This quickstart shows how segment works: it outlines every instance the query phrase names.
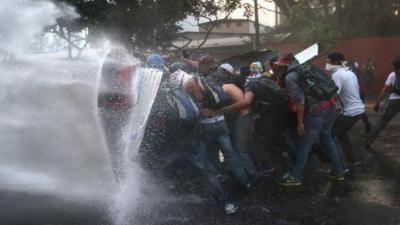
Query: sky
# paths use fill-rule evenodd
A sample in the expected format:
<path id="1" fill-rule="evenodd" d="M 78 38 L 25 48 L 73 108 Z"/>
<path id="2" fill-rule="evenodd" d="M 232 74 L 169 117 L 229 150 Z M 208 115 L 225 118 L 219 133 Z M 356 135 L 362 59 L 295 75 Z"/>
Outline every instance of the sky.
<path id="1" fill-rule="evenodd" d="M 274 13 L 267 10 L 261 9 L 259 11 L 259 19 L 260 23 L 264 25 L 273 27 L 275 24 L 275 15 Z M 187 19 L 179 23 L 183 27 L 183 31 L 198 31 L 198 27 L 196 26 L 191 25 L 191 24 L 195 24 L 198 22 L 192 17 L 188 17 Z M 246 19 L 246 18 L 243 14 L 244 10 L 243 8 L 235 10 L 231 15 L 230 18 L 233 19 Z M 258 3 L 260 6 L 266 8 L 270 10 L 275 10 L 275 5 L 273 2 L 269 2 L 264 0 L 259 0 Z M 251 5 L 255 4 L 253 0 L 242 0 L 242 4 L 247 3 L 251 4 Z M 254 21 L 254 16 L 250 18 L 250 19 Z M 203 21 L 206 22 L 206 20 Z"/>

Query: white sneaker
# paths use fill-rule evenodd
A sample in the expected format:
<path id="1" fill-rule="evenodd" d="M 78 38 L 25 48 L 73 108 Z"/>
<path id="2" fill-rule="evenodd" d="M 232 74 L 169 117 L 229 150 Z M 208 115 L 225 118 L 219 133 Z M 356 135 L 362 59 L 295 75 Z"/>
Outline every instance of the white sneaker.
<path id="1" fill-rule="evenodd" d="M 238 208 L 237 206 L 236 206 L 232 203 L 226 203 L 224 209 L 225 207 L 225 211 L 227 214 L 231 214 L 235 213 Z"/>

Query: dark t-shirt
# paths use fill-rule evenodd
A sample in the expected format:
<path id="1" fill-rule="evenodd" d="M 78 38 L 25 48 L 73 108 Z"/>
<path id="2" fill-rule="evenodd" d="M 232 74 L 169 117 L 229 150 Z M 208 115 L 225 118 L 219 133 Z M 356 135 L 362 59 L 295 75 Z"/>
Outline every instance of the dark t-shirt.
<path id="1" fill-rule="evenodd" d="M 246 92 L 250 92 L 254 93 L 255 97 L 255 111 L 262 111 L 268 109 L 287 110 L 288 99 L 284 91 L 278 86 L 276 82 L 270 79 L 262 78 L 252 80 L 246 85 L 245 90 Z"/>

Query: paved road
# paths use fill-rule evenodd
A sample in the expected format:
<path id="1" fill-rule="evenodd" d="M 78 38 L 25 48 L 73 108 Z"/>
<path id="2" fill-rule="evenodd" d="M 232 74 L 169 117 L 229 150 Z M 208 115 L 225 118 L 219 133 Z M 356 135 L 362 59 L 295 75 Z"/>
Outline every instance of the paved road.
<path id="1" fill-rule="evenodd" d="M 362 127 L 358 124 L 352 135 L 357 151 L 363 162 L 362 166 L 353 168 L 351 173 L 345 182 L 333 182 L 328 180 L 322 172 L 316 171 L 314 167 L 310 167 L 307 172 L 306 179 L 302 187 L 288 188 L 277 187 L 273 177 L 267 177 L 255 185 L 250 192 L 241 194 L 237 213 L 233 215 L 225 215 L 220 206 L 211 201 L 205 200 L 205 196 L 190 195 L 190 189 L 186 195 L 173 195 L 160 185 L 152 185 L 157 191 L 147 187 L 142 190 L 142 197 L 130 201 L 136 201 L 135 207 L 125 209 L 129 219 L 125 220 L 126 224 L 147 224 L 161 225 L 192 224 L 245 225 L 249 224 L 326 225 L 400 225 L 400 180 L 399 171 L 394 170 L 383 161 L 368 150 L 362 148 L 359 131 Z M 78 199 L 67 199 L 56 196 L 0 190 L 0 225 L 44 225 L 48 224 L 59 225 L 101 225 L 112 224 L 111 216 L 105 203 L 101 201 L 93 201 Z"/>

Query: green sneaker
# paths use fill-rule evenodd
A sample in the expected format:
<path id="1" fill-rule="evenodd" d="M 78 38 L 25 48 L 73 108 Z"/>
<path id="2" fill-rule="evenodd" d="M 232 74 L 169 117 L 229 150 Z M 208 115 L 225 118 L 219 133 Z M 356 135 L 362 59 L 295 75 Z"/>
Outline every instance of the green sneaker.
<path id="1" fill-rule="evenodd" d="M 342 175 L 338 175 L 334 174 L 331 170 L 327 175 L 328 178 L 332 180 L 341 181 L 345 180 L 344 176 Z"/>
<path id="2" fill-rule="evenodd" d="M 284 186 L 300 186 L 302 184 L 300 180 L 297 179 L 290 175 L 288 176 L 284 176 L 280 182 L 279 181 L 279 185 Z"/>

